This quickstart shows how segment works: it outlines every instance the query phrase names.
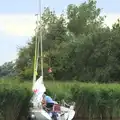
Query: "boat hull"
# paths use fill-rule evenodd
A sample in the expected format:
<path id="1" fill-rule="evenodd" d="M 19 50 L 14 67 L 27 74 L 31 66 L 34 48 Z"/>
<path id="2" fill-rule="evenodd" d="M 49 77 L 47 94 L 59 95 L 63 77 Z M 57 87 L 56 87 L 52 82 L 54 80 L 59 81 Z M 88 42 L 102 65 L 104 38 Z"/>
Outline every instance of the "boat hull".
<path id="1" fill-rule="evenodd" d="M 42 109 L 43 110 L 36 109 L 32 109 L 31 111 L 31 115 L 32 113 L 35 117 L 35 120 L 52 120 L 48 113 Z"/>

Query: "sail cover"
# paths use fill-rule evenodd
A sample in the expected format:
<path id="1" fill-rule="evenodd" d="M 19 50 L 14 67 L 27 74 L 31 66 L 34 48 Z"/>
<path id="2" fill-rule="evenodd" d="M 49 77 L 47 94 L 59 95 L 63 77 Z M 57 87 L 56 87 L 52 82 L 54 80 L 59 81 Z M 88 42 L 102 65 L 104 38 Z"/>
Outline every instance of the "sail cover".
<path id="1" fill-rule="evenodd" d="M 40 104 L 42 100 L 42 96 L 45 91 L 46 91 L 46 87 L 45 87 L 43 82 L 43 78 L 41 75 L 40 78 L 34 83 L 36 84 L 34 84 L 32 89 L 34 93 L 33 100 L 32 101 L 35 106 L 39 104 L 39 102 Z"/>

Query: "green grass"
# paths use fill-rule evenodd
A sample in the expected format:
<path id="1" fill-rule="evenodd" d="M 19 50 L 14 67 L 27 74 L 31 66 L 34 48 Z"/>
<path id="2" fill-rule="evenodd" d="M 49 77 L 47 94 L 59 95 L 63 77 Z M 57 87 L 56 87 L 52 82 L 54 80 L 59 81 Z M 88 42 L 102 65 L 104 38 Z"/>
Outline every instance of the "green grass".
<path id="1" fill-rule="evenodd" d="M 44 82 L 47 89 L 49 95 L 50 94 L 53 98 L 55 94 L 57 97 L 56 101 L 57 100 L 68 99 L 70 95 L 70 91 L 71 87 L 74 83 L 75 82 L 71 83 L 73 82 L 69 83 L 71 82 L 60 82 L 56 81 L 58 82 L 54 81 L 46 81 Z M 12 80 L 7 79 L 5 80 L 0 80 L 0 84 L 7 83 L 8 83 L 12 85 L 15 84 L 13 85 L 18 85 L 28 89 L 32 92 L 32 81 L 30 82 L 21 82 L 18 80 L 14 80 L 10 79 Z"/>
<path id="2" fill-rule="evenodd" d="M 21 120 L 21 116 L 27 116 L 28 107 L 31 96 L 31 93 L 29 89 L 22 84 L 18 84 L 19 82 L 17 81 L 11 82 L 8 80 L 5 81 L 1 80 L 0 83 L 0 120 Z"/>
<path id="3" fill-rule="evenodd" d="M 107 119 L 114 120 L 114 118 L 120 118 L 120 85 L 116 83 L 112 84 L 107 84 L 89 83 L 73 82 L 69 82 L 51 81 L 45 81 L 45 85 L 49 94 L 53 97 L 55 93 L 58 101 L 64 99 L 69 101 L 74 100 L 76 103 L 76 115 L 77 117 L 81 117 L 82 119 L 91 120 L 94 118 L 101 120 Z M 4 84 L 9 83 L 12 87 L 13 83 L 15 87 L 16 86 L 19 85 L 19 87 L 27 88 L 30 91 L 32 91 L 32 81 L 30 82 L 23 82 L 23 83 L 18 80 L 1 80 L 0 82 L 1 86 L 4 82 Z"/>

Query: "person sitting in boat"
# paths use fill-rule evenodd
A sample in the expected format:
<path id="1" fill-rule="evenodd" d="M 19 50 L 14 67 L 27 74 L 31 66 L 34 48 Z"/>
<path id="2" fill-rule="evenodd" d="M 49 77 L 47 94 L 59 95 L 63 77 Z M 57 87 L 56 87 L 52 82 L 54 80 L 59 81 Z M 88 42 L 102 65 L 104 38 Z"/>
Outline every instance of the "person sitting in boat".
<path id="1" fill-rule="evenodd" d="M 55 103 L 55 101 L 49 96 L 45 94 L 43 94 L 43 101 L 42 102 L 43 106 L 49 108 L 53 108 L 53 106 Z"/>

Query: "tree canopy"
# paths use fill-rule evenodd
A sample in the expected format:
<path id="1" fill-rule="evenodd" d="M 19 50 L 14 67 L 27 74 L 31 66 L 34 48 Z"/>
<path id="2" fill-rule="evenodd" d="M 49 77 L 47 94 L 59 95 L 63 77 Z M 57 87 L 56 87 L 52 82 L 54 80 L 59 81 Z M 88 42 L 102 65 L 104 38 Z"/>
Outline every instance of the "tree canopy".
<path id="1" fill-rule="evenodd" d="M 42 25 L 43 43 L 44 65 L 44 71 L 45 79 L 66 80 L 75 80 L 89 82 L 87 81 L 96 82 L 119 82 L 120 78 L 120 35 L 120 24 L 119 20 L 113 25 L 111 29 L 106 25 L 105 26 L 104 20 L 105 16 L 100 16 L 101 9 L 96 7 L 96 0 L 88 0 L 88 2 L 85 2 L 79 5 L 72 4 L 68 5 L 67 10 L 59 16 L 53 11 L 48 8 L 45 8 L 42 17 Z M 32 40 L 24 47 L 19 50 L 18 57 L 16 61 L 16 70 L 19 74 L 22 79 L 27 79 L 32 80 L 33 70 L 34 47 L 36 38 L 37 37 L 33 36 Z M 53 71 L 50 75 L 47 70 L 47 69 L 52 66 Z M 40 73 L 40 61 L 39 63 L 39 75 Z M 38 32 L 38 37 L 40 40 L 40 35 Z"/>

